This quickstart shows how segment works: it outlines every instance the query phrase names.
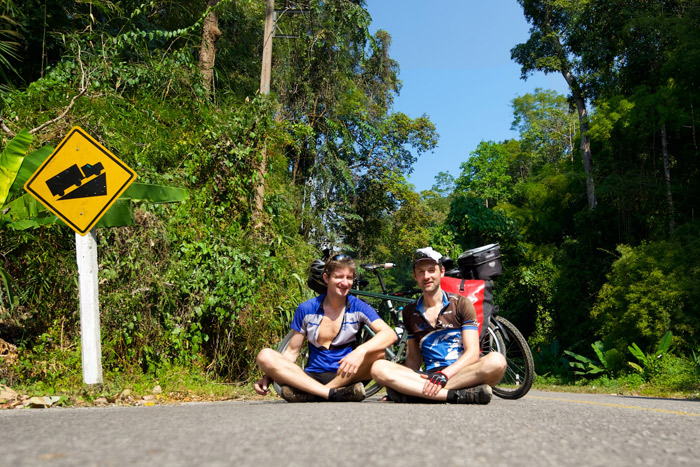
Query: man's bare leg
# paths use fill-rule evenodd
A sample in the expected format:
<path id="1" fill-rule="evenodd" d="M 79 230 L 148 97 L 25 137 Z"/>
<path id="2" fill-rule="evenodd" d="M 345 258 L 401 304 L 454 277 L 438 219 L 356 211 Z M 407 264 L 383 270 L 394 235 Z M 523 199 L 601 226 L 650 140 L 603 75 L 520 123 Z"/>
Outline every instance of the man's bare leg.
<path id="1" fill-rule="evenodd" d="M 371 368 L 374 362 L 378 360 L 383 360 L 385 356 L 384 350 L 381 350 L 366 354 L 365 357 L 356 374 L 352 376 L 344 376 L 338 375 L 331 381 L 325 385 L 328 388 L 338 388 L 348 386 L 360 381 L 364 381 L 372 379 L 371 372 Z"/>
<path id="2" fill-rule="evenodd" d="M 443 388 L 434 396 L 428 396 L 423 393 L 423 388 L 426 380 L 420 376 L 420 374 L 405 366 L 392 362 L 384 360 L 379 360 L 374 363 L 371 369 L 371 374 L 374 380 L 378 382 L 384 386 L 389 387 L 403 394 L 432 400 L 443 401 L 447 400 L 447 390 Z"/>
<path id="3" fill-rule="evenodd" d="M 469 388 L 484 384 L 494 386 L 501 380 L 506 368 L 505 358 L 500 353 L 490 353 L 481 358 L 475 363 L 464 368 L 447 382 L 446 386 L 434 396 L 428 396 L 422 392 L 426 380 L 419 374 L 407 367 L 388 361 L 378 361 L 372 366 L 371 373 L 373 378 L 381 384 L 407 395 L 426 399 L 443 401 L 447 400 L 448 390 Z"/>
<path id="4" fill-rule="evenodd" d="M 496 385 L 502 378 L 505 372 L 507 365 L 506 361 L 502 354 L 496 352 L 492 352 L 483 356 L 475 363 L 464 368 L 452 377 L 447 383 L 445 389 L 460 389 L 473 387 L 482 384 L 487 384 L 492 387 Z"/>
<path id="5" fill-rule="evenodd" d="M 269 348 L 265 348 L 258 353 L 257 360 L 258 365 L 262 371 L 278 384 L 283 385 L 288 385 L 308 393 L 327 399 L 329 395 L 329 388 L 312 378 L 307 374 L 297 365 L 286 358 L 281 353 Z"/>
<path id="6" fill-rule="evenodd" d="M 330 382 L 324 385 L 312 378 L 296 364 L 288 360 L 280 353 L 272 349 L 266 348 L 257 355 L 257 363 L 263 372 L 279 384 L 285 384 L 314 395 L 328 399 L 330 389 L 345 387 L 357 382 L 371 379 L 370 370 L 376 360 L 384 358 L 384 351 L 379 351 L 366 355 L 356 374 L 351 376 L 337 376 Z"/>

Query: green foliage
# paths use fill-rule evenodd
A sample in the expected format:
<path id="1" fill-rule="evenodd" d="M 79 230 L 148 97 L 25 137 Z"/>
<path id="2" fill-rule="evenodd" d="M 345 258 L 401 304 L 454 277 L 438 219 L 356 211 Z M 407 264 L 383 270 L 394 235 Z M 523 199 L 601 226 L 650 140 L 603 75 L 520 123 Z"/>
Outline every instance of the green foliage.
<path id="1" fill-rule="evenodd" d="M 667 331 L 663 336 L 652 353 L 644 353 L 636 343 L 633 343 L 628 349 L 632 355 L 636 358 L 639 364 L 632 362 L 627 362 L 630 366 L 643 375 L 646 380 L 652 379 L 661 373 L 661 365 L 660 361 L 669 353 L 672 339 L 672 331 Z"/>
<path id="2" fill-rule="evenodd" d="M 461 164 L 461 174 L 456 183 L 456 191 L 465 193 L 477 198 L 484 200 L 486 207 L 489 207 L 489 201 L 494 205 L 509 198 L 512 180 L 507 171 L 508 167 L 506 153 L 502 146 L 491 141 L 480 143 L 475 151 L 471 152 L 469 159 Z"/>
<path id="3" fill-rule="evenodd" d="M 542 344 L 533 347 L 533 358 L 535 365 L 535 371 L 537 376 L 547 376 L 566 377 L 569 373 L 571 366 L 569 361 L 563 357 L 561 347 L 558 340 L 554 338 L 548 345 Z"/>
<path id="4" fill-rule="evenodd" d="M 537 88 L 533 94 L 527 94 L 515 98 L 512 103 L 514 118 L 511 128 L 519 131 L 522 155 L 517 159 L 517 173 L 519 177 L 523 178 L 534 170 L 546 164 L 557 164 L 566 159 L 572 159 L 573 155 L 577 121 L 577 116 L 572 110 L 565 97 L 551 90 L 544 90 Z"/>
<path id="5" fill-rule="evenodd" d="M 0 77 L 2 77 L 4 82 L 9 82 L 8 75 L 9 71 L 11 75 L 18 74 L 14 64 L 20 60 L 19 50 L 21 49 L 21 44 L 19 40 L 22 36 L 20 29 L 20 24 L 18 20 L 22 18 L 22 14 L 15 4 L 13 0 L 4 0 L 0 14 Z M 1 84 L 0 89 L 6 87 L 6 84 Z"/>
<path id="6" fill-rule="evenodd" d="M 688 359 L 674 355 L 666 354 L 659 361 L 660 366 L 657 376 L 651 380 L 652 384 L 664 388 L 669 391 L 688 391 L 686 392 L 697 394 L 700 389 L 700 380 L 694 364 Z"/>
<path id="7" fill-rule="evenodd" d="M 512 219 L 501 209 L 493 209 L 486 207 L 481 199 L 476 198 L 458 192 L 453 199 L 447 221 L 457 234 L 457 241 L 466 249 L 491 243 L 498 243 L 506 250 L 516 247 L 520 236 L 516 222 Z"/>
<path id="8" fill-rule="evenodd" d="M 697 353 L 693 350 L 692 353 L 692 361 L 694 365 L 696 374 L 700 374 L 700 348 Z"/>
<path id="9" fill-rule="evenodd" d="M 4 206 L 12 186 L 16 178 L 28 149 L 31 142 L 31 137 L 27 131 L 23 131 L 10 141 L 3 150 L 0 156 L 0 209 Z"/>
<path id="10" fill-rule="evenodd" d="M 597 357 L 598 362 L 582 355 L 566 350 L 563 352 L 577 361 L 570 363 L 575 375 L 581 375 L 589 377 L 604 373 L 609 376 L 613 376 L 621 370 L 623 361 L 622 354 L 616 349 L 605 349 L 603 342 L 597 341 L 591 345 Z"/>
<path id="11" fill-rule="evenodd" d="M 637 247 L 619 246 L 620 257 L 613 263 L 607 282 L 601 289 L 592 312 L 593 317 L 599 325 L 599 335 L 604 336 L 620 348 L 628 341 L 638 342 L 641 347 L 647 347 L 661 338 L 667 330 L 671 330 L 676 338 L 679 349 L 688 353 L 698 345 L 697 322 L 700 315 L 697 304 L 698 294 L 696 285 L 699 279 L 697 265 L 700 260 L 700 243 L 695 235 L 696 229 L 689 226 L 678 233 L 671 241 L 645 243 Z"/>

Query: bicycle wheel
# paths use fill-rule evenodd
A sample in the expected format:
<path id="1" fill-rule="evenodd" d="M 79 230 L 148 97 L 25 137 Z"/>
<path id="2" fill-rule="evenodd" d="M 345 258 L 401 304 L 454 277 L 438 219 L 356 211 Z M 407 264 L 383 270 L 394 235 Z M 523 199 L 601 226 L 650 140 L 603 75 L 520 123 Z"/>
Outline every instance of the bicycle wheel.
<path id="1" fill-rule="evenodd" d="M 376 394 L 383 386 L 373 380 L 368 381 L 364 381 L 366 397 L 370 397 Z M 363 326 L 359 334 L 358 339 L 358 345 L 362 344 L 373 337 L 374 333 L 367 326 Z"/>
<path id="2" fill-rule="evenodd" d="M 496 327 L 495 329 L 491 323 L 484 331 L 480 339 L 480 357 L 491 352 L 499 352 L 505 356 L 505 343 L 503 340 L 502 333 L 498 332 Z"/>
<path id="3" fill-rule="evenodd" d="M 509 399 L 517 399 L 523 397 L 531 388 L 535 375 L 533 358 L 528 344 L 518 329 L 506 319 L 500 316 L 492 317 L 497 323 L 489 324 L 489 330 L 493 329 L 498 344 L 503 343 L 503 354 L 506 358 L 507 366 L 506 372 L 502 380 L 493 389 L 493 393 L 502 398 Z"/>

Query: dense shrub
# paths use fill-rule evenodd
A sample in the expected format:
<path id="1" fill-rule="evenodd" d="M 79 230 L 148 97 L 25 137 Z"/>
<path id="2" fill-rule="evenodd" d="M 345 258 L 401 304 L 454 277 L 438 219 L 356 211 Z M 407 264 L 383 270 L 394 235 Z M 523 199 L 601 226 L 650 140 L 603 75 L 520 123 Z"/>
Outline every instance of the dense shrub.
<path id="1" fill-rule="evenodd" d="M 700 342 L 697 326 L 700 315 L 700 292 L 697 286 L 700 281 L 700 242 L 697 235 L 698 226 L 696 222 L 679 230 L 673 238 L 667 241 L 646 242 L 636 247 L 622 245 L 618 247 L 619 258 L 614 262 L 606 284 L 602 287 L 592 312 L 598 330 L 597 334 L 620 349 L 635 341 L 641 348 L 651 347 L 668 330 L 673 331 L 674 343 L 681 352 L 688 354 L 697 347 Z"/>

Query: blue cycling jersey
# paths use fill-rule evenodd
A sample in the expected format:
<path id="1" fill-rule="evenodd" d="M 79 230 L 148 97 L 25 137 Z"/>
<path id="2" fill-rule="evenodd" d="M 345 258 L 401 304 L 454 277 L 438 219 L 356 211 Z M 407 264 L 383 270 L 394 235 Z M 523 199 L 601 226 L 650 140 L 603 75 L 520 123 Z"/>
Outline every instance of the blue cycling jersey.
<path id="1" fill-rule="evenodd" d="M 464 352 L 462 336 L 462 330 L 473 330 L 478 332 L 478 326 L 474 306 L 468 298 L 458 295 L 443 293 L 442 308 L 437 317 L 435 326 L 431 326 L 426 318 L 422 297 L 415 303 L 407 305 L 403 311 L 403 320 L 409 339 L 418 339 L 421 352 L 426 370 L 449 366 L 457 360 Z"/>
<path id="2" fill-rule="evenodd" d="M 322 304 L 325 294 L 303 302 L 296 310 L 291 326 L 295 330 L 305 335 L 309 342 L 310 353 L 308 362 L 305 370 L 310 373 L 329 372 L 334 372 L 338 370 L 340 360 L 351 352 L 357 345 L 357 335 L 364 324 L 368 325 L 380 318 L 375 310 L 365 302 L 353 296 L 348 296 L 340 330 L 331 343 L 330 348 L 323 347 L 318 344 L 318 336 L 319 326 L 324 315 Z"/>

